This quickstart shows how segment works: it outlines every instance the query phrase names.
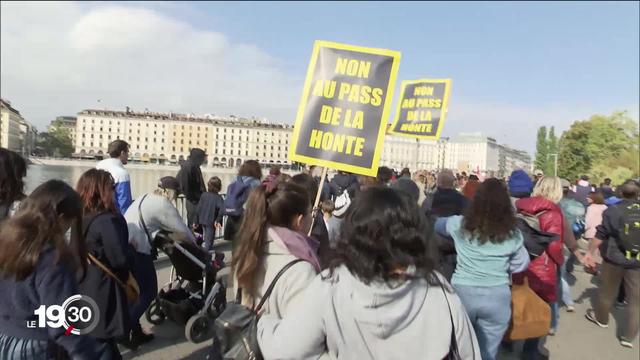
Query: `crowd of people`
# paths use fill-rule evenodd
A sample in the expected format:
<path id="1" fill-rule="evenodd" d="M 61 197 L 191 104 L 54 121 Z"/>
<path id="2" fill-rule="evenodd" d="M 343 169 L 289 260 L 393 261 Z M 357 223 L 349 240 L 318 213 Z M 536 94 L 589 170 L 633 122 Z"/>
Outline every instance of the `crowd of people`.
<path id="1" fill-rule="evenodd" d="M 550 312 L 547 335 L 557 334 L 561 305 L 569 312 L 576 311 L 568 279 L 577 263 L 598 277 L 598 295 L 585 320 L 605 329 L 613 305 L 626 309 L 627 321 L 618 343 L 633 348 L 640 324 L 640 183 L 632 179 L 614 187 L 609 179 L 594 187 L 586 175 L 574 181 L 518 170 L 503 179 L 443 170 L 437 172 L 394 170 L 380 166 L 376 178 L 339 171 L 328 180 L 317 167 L 292 176 L 273 166 L 264 178 L 258 161 L 243 162 L 236 177 L 226 188 L 218 176 L 205 180 L 199 167 L 207 160 L 204 150 L 194 149 L 175 177 L 161 177 L 156 188 L 133 199 L 127 168 L 128 144 L 118 139 L 109 145 L 108 158 L 83 174 L 74 188 L 59 180 L 48 180 L 26 195 L 23 187 L 28 165 L 18 154 L 0 148 L 0 292 L 0 359 L 38 359 L 42 358 L 121 359 L 118 344 L 133 350 L 152 340 L 154 335 L 142 330 L 140 319 L 157 294 L 154 239 L 159 232 L 173 233 L 180 241 L 196 243 L 206 251 L 213 249 L 215 232 L 223 227 L 224 239 L 232 242 L 231 280 L 238 303 L 250 309 L 261 303 L 256 336 L 264 359 L 373 358 L 496 359 L 501 346 L 511 349 L 508 335 L 517 324 L 512 313 L 512 286 L 526 284 Z M 40 305 L 58 305 L 75 293 L 88 295 L 98 303 L 101 320 L 89 336 L 65 336 L 63 328 L 34 329 L 24 326 Z M 541 358 L 541 337 L 523 339 L 522 359 Z M 175 206 L 179 193 L 186 197 L 186 223 Z M 137 283 L 139 291 L 133 299 L 122 284 Z"/>

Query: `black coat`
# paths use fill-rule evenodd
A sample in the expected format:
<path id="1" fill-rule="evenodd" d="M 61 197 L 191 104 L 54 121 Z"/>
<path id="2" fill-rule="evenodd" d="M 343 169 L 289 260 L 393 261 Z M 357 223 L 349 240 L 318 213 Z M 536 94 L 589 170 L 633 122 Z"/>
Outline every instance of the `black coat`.
<path id="1" fill-rule="evenodd" d="M 202 194 L 206 191 L 202 173 L 199 164 L 190 159 L 183 164 L 176 177 L 180 185 L 181 191 L 189 201 L 196 203 L 198 202 Z"/>
<path id="2" fill-rule="evenodd" d="M 463 214 L 468 204 L 468 200 L 459 192 L 453 189 L 446 189 L 438 188 L 434 195 L 430 214 L 440 217 L 446 217 Z"/>
<path id="3" fill-rule="evenodd" d="M 101 214 L 88 216 L 83 219 L 83 231 L 86 236 L 87 251 L 106 266 L 125 283 L 132 267 L 134 252 L 128 242 L 128 231 L 126 222 L 120 214 L 102 213 Z M 130 330 L 128 305 L 125 291 L 120 287 L 116 281 L 95 265 L 91 264 L 87 268 L 86 276 L 79 284 L 80 293 L 88 296 L 95 300 L 100 310 L 100 322 L 92 333 L 93 337 L 101 339 L 110 339 L 127 334 Z"/>

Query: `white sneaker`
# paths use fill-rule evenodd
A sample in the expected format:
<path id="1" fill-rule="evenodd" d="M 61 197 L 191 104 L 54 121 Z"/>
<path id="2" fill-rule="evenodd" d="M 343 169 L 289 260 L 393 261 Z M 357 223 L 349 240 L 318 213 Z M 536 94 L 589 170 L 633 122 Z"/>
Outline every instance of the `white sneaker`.
<path id="1" fill-rule="evenodd" d="M 568 312 L 572 312 L 571 313 L 575 311 L 575 307 L 572 305 L 567 305 L 566 307 L 566 311 Z"/>
<path id="2" fill-rule="evenodd" d="M 601 328 L 608 328 L 608 324 L 603 324 L 599 322 L 598 321 L 595 316 L 594 310 L 592 309 L 588 309 L 585 315 L 586 319 L 592 322 Z"/>
<path id="3" fill-rule="evenodd" d="M 627 339 L 621 337 L 619 340 L 621 346 L 628 348 L 632 348 L 634 347 L 632 343 L 628 340 L 625 340 Z"/>

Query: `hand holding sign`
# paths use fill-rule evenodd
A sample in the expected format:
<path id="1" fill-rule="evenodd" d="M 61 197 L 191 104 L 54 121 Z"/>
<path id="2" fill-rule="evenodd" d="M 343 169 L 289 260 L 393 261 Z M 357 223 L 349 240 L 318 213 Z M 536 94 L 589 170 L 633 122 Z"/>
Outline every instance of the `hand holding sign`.
<path id="1" fill-rule="evenodd" d="M 395 80 L 399 65 L 400 53 L 388 50 L 365 48 L 321 41 L 317 41 L 314 46 L 293 133 L 292 144 L 289 157 L 291 161 L 303 162 L 371 176 L 375 176 L 378 166 Z"/>

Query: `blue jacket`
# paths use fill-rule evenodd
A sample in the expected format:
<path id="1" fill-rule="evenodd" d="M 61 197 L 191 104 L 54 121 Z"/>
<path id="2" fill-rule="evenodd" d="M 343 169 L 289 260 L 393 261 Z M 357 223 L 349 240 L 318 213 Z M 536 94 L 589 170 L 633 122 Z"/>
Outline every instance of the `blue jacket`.
<path id="1" fill-rule="evenodd" d="M 130 176 L 120 160 L 116 158 L 111 158 L 100 161 L 95 168 L 102 170 L 108 171 L 113 177 L 115 184 L 115 202 L 121 214 L 124 215 L 126 211 L 133 201 L 132 198 L 130 182 Z"/>
<path id="2" fill-rule="evenodd" d="M 19 281 L 9 278 L 0 278 L 0 328 L 0 332 L 6 335 L 22 339 L 47 340 L 54 342 L 63 347 L 73 359 L 97 359 L 98 346 L 94 339 L 88 336 L 65 336 L 65 328 L 27 328 L 27 321 L 37 320 L 34 312 L 39 306 L 61 305 L 68 298 L 79 293 L 75 275 L 71 268 L 62 263 L 56 263 L 56 252 L 51 248 L 46 248 L 40 255 L 36 266 L 33 272 L 23 280 Z"/>

